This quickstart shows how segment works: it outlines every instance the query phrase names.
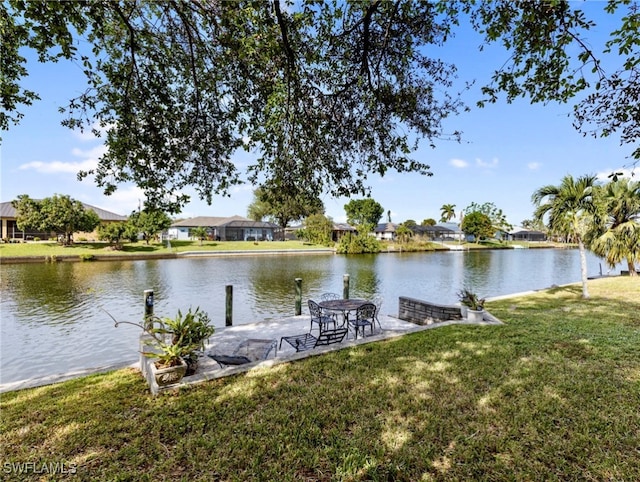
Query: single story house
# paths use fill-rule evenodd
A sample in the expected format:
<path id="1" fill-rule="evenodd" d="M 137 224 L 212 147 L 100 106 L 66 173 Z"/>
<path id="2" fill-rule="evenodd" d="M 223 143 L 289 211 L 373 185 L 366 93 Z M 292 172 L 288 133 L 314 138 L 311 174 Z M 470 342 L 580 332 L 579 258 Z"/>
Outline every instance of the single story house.
<path id="1" fill-rule="evenodd" d="M 411 228 L 411 229 L 415 235 L 423 237 L 433 241 L 437 240 L 440 241 L 450 240 L 454 240 L 455 231 L 449 228 L 442 226 L 437 225 L 431 226 L 425 226 L 417 225 Z"/>
<path id="2" fill-rule="evenodd" d="M 332 236 L 332 240 L 335 242 L 339 242 L 345 235 L 349 234 L 356 234 L 356 229 L 352 226 L 346 223 L 334 223 L 333 227 Z"/>
<path id="3" fill-rule="evenodd" d="M 377 240 L 385 240 L 390 241 L 395 240 L 396 236 L 396 232 L 398 225 L 394 223 L 382 223 L 377 225 L 374 229 L 374 234 Z"/>
<path id="4" fill-rule="evenodd" d="M 517 228 L 508 233 L 508 239 L 511 241 L 518 241 L 537 242 L 546 241 L 547 237 L 545 233 L 540 231 L 533 230 L 529 230 L 522 228 Z"/>
<path id="5" fill-rule="evenodd" d="M 51 237 L 55 237 L 57 233 L 53 233 L 39 232 L 35 230 L 20 230 L 17 226 L 17 212 L 11 202 L 2 202 L 0 205 L 0 214 L 2 239 L 19 240 L 31 240 L 35 238 L 40 238 L 48 241 Z M 89 209 L 95 212 L 98 216 L 102 223 L 127 221 L 127 216 L 123 216 L 82 202 L 85 209 Z M 79 235 L 89 238 L 97 238 L 96 233 L 79 233 Z"/>
<path id="6" fill-rule="evenodd" d="M 229 217 L 214 217 L 200 216 L 179 221 L 172 224 L 168 230 L 169 239 L 174 240 L 192 240 L 194 239 L 191 233 L 194 228 L 204 227 L 206 229 L 209 239 L 213 240 L 228 241 L 235 241 L 239 240 L 250 241 L 270 241 L 275 239 L 279 239 L 280 230 L 279 226 L 273 223 L 253 221 L 243 217 L 237 215 Z"/>
<path id="7" fill-rule="evenodd" d="M 350 225 L 346 223 L 333 223 L 332 236 L 332 242 L 338 242 L 348 233 L 356 234 L 356 229 Z M 297 232 L 302 229 L 304 229 L 304 224 L 300 224 L 295 226 L 288 226 L 285 230 L 285 238 L 289 240 L 297 240 Z"/>

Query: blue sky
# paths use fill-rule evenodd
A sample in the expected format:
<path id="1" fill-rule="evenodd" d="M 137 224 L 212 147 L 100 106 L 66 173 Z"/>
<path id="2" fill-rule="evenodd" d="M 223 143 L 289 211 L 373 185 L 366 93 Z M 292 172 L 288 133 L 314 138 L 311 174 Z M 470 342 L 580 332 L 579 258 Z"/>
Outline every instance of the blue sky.
<path id="1" fill-rule="evenodd" d="M 479 86 L 489 77 L 492 68 L 502 65 L 508 58 L 508 54 L 497 46 L 478 53 L 479 37 L 460 32 L 445 50 L 446 60 L 458 66 L 460 80 L 476 79 L 476 87 L 463 95 L 472 110 L 446 120 L 446 131 L 461 130 L 464 134 L 462 143 L 443 140 L 432 150 L 425 141 L 415 157 L 430 165 L 434 176 L 390 172 L 383 177 L 371 174 L 372 197 L 391 213 L 391 220 L 398 223 L 411 218 L 419 223 L 426 218 L 439 219 L 442 204 L 455 204 L 457 212 L 472 203 L 492 202 L 505 213 L 509 222 L 515 226 L 532 217 L 531 194 L 540 187 L 549 184 L 558 184 L 565 175 L 599 174 L 604 181 L 607 175 L 629 163 L 630 146 L 620 146 L 618 137 L 598 138 L 584 137 L 573 128 L 569 116 L 571 105 L 532 105 L 525 99 L 509 104 L 503 101 L 480 109 L 474 106 L 479 96 Z M 115 194 L 106 197 L 90 178 L 78 182 L 76 172 L 93 167 L 104 150 L 99 140 L 62 127 L 58 109 L 83 90 L 83 77 L 77 64 L 64 63 L 43 65 L 34 61 L 28 64 L 30 74 L 24 84 L 39 93 L 42 100 L 23 110 L 25 116 L 21 123 L 2 133 L 0 201 L 10 201 L 23 193 L 36 199 L 61 194 L 126 216 L 144 200 L 142 192 L 133 185 L 122 185 Z M 233 189 L 230 198 L 215 197 L 211 207 L 194 195 L 179 217 L 246 215 L 254 186 L 244 185 Z M 335 199 L 327 195 L 323 199 L 327 214 L 338 222 L 345 221 L 344 205 L 350 200 L 343 198 Z M 606 19 L 603 27 L 588 34 L 588 39 L 595 47 L 615 26 L 604 13 L 599 16 Z M 248 154 L 240 153 L 234 160 L 242 172 L 251 160 Z M 584 9 L 602 11 L 603 2 L 584 4 Z"/>

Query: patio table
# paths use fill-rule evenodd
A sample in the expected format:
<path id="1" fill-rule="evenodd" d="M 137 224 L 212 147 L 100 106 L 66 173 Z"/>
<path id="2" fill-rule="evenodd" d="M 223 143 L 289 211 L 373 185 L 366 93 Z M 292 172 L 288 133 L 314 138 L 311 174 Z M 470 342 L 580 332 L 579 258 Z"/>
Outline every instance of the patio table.
<path id="1" fill-rule="evenodd" d="M 341 326 L 344 326 L 346 322 L 348 325 L 349 314 L 351 311 L 355 311 L 364 304 L 369 303 L 369 301 L 362 299 L 336 299 L 330 300 L 322 301 L 318 303 L 320 307 L 329 311 L 337 311 L 342 312 L 343 318 L 343 322 Z"/>

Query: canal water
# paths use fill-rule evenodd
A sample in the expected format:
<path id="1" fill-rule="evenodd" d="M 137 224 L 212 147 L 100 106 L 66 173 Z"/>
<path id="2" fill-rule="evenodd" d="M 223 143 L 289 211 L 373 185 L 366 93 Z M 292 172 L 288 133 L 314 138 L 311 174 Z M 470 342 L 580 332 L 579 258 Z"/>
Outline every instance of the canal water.
<path id="1" fill-rule="evenodd" d="M 172 316 L 178 311 L 198 307 L 207 312 L 216 327 L 224 327 L 226 286 L 233 286 L 233 324 L 240 324 L 295 315 L 295 278 L 302 278 L 303 315 L 307 313 L 306 299 L 318 299 L 322 292 L 342 293 L 344 274 L 350 275 L 350 297 L 370 298 L 380 294 L 384 299 L 382 314 L 397 314 L 399 296 L 407 296 L 443 304 L 457 304 L 456 291 L 467 286 L 486 298 L 580 281 L 579 254 L 577 250 L 555 249 L 515 249 L 416 253 L 391 253 L 351 256 L 328 254 L 233 256 L 177 259 L 39 264 L 13 264 L 1 266 L 0 343 L 0 384 L 9 382 L 136 360 L 139 329 L 129 325 L 115 326 L 108 313 L 120 321 L 141 321 L 144 312 L 143 295 L 147 288 L 155 291 L 155 315 Z M 606 264 L 589 253 L 588 260 L 588 275 L 607 274 Z"/>

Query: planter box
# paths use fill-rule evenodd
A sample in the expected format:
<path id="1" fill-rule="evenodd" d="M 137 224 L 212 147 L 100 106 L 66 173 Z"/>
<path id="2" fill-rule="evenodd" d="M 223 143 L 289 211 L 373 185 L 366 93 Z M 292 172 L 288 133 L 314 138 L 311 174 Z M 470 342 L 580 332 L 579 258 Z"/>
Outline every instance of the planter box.
<path id="1" fill-rule="evenodd" d="M 157 368 L 155 365 L 155 360 L 150 360 L 148 367 L 150 370 L 150 381 L 153 380 L 159 387 L 163 387 L 179 383 L 185 375 L 187 368 L 187 364 L 182 359 L 180 365 L 164 368 Z"/>

